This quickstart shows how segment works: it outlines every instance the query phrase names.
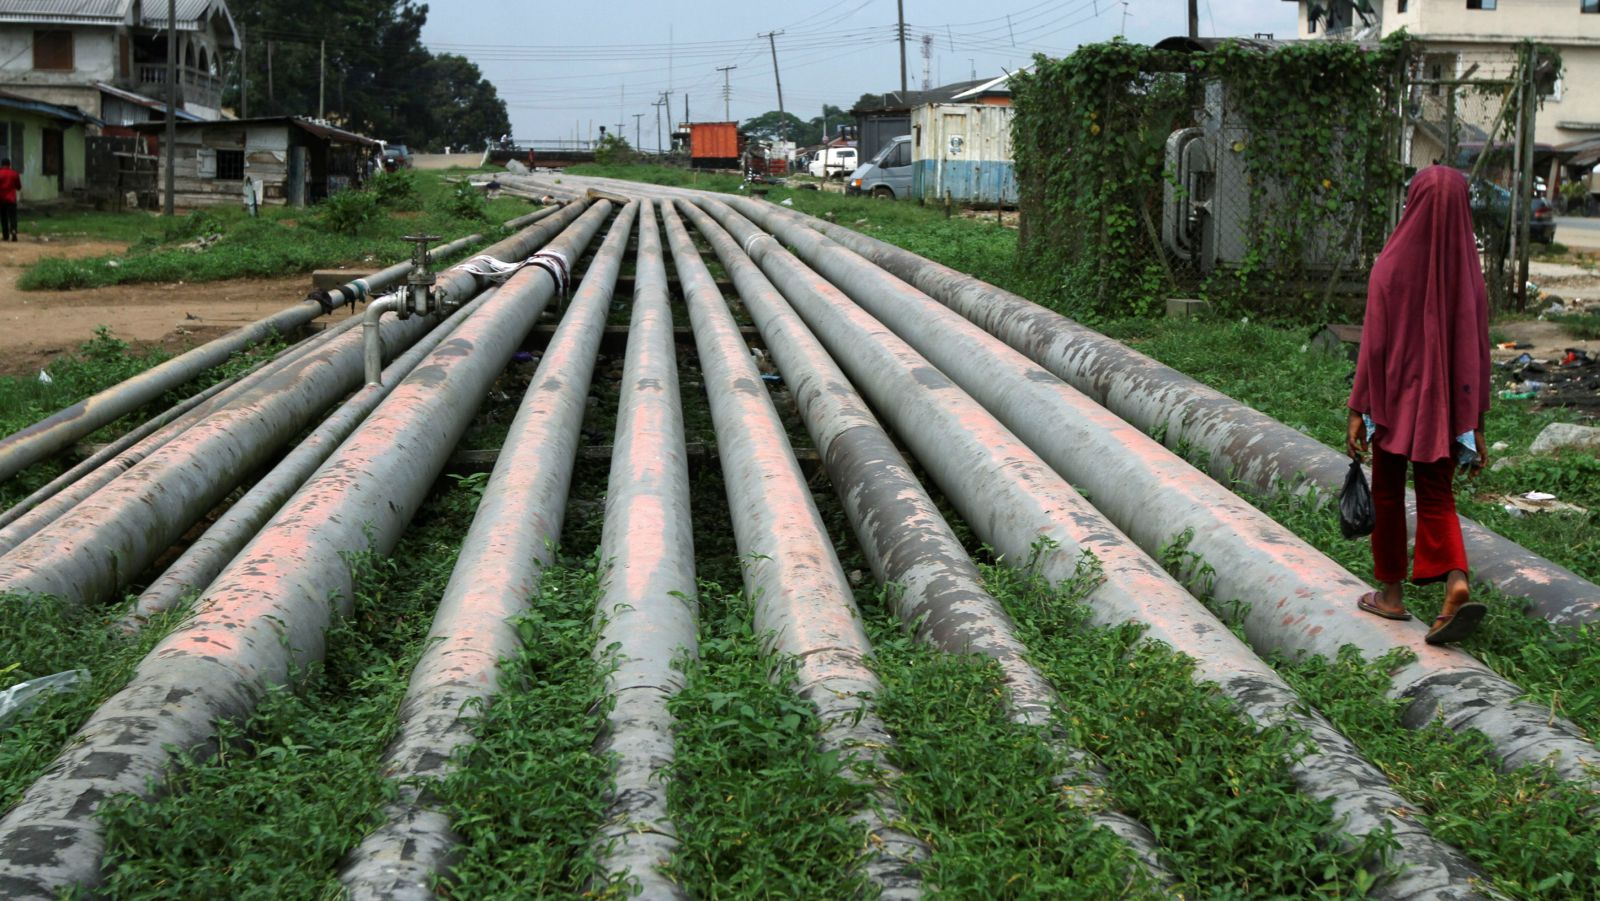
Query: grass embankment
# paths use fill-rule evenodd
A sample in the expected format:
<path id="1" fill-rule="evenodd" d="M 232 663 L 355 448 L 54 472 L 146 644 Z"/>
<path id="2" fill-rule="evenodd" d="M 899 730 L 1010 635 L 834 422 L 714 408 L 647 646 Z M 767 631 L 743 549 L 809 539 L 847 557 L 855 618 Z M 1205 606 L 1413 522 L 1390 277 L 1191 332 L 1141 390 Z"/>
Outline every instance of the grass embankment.
<path id="1" fill-rule="evenodd" d="M 202 208 L 176 219 L 157 218 L 143 212 L 78 214 L 62 217 L 53 223 L 60 233 L 134 241 L 125 254 L 70 260 L 48 257 L 31 266 L 17 282 L 22 290 L 66 290 L 138 282 L 206 281 L 291 274 L 346 263 L 365 263 L 381 266 L 409 257 L 411 247 L 401 237 L 414 233 L 435 233 L 447 241 L 478 231 L 493 239 L 501 236 L 500 222 L 531 211 L 527 201 L 504 196 L 487 202 L 470 186 L 446 183 L 447 172 L 407 171 L 379 176 L 366 189 L 341 192 L 308 209 L 263 206 L 255 219 L 233 204 Z"/>

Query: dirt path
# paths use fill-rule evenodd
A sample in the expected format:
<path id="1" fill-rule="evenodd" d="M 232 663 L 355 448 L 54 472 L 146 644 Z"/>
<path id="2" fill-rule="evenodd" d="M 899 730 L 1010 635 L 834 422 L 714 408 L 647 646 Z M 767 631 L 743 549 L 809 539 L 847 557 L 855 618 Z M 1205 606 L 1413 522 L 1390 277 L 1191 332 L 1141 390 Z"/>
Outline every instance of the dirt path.
<path id="1" fill-rule="evenodd" d="M 116 336 L 141 347 L 159 343 L 176 353 L 289 306 L 305 296 L 310 284 L 309 275 L 195 284 L 138 284 L 62 292 L 18 291 L 16 281 L 27 266 L 46 256 L 77 258 L 122 252 L 125 245 L 89 240 L 29 240 L 26 236 L 18 243 L 0 243 L 0 375 L 31 374 L 47 366 L 52 359 L 92 337 L 98 325 L 108 325 Z"/>

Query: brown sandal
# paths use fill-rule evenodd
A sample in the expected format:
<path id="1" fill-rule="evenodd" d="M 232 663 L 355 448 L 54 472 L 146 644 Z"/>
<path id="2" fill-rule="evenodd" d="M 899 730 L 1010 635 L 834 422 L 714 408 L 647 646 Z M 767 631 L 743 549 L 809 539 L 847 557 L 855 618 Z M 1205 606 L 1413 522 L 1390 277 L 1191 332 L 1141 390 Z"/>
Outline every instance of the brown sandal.
<path id="1" fill-rule="evenodd" d="M 1409 621 L 1414 617 L 1408 612 L 1403 611 L 1397 614 L 1383 609 L 1377 606 L 1376 601 L 1382 596 L 1380 591 L 1372 591 L 1362 596 L 1358 601 L 1358 609 L 1390 620 L 1401 621 Z"/>

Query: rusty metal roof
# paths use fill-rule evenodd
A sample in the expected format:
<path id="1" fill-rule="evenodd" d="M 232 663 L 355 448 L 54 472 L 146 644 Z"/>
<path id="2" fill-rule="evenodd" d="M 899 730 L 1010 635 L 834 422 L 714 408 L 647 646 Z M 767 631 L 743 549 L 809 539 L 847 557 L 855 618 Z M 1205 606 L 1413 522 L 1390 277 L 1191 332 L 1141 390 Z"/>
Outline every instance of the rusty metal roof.
<path id="1" fill-rule="evenodd" d="M 381 143 L 375 139 L 339 128 L 329 124 L 298 116 L 272 116 L 240 119 L 226 119 L 176 123 L 177 129 L 190 129 L 218 127 L 240 127 L 281 125 L 293 127 L 317 137 L 334 142 L 377 146 Z M 159 132 L 165 128 L 164 121 L 133 123 L 127 127 L 137 131 Z"/>

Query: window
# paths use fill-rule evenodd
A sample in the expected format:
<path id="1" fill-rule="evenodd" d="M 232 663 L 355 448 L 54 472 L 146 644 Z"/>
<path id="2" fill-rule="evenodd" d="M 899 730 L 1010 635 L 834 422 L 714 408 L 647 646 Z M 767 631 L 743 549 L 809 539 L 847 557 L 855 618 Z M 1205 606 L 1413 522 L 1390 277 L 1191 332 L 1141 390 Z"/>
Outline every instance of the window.
<path id="1" fill-rule="evenodd" d="M 1497 9 L 1497 0 L 1467 0 L 1466 7 L 1470 10 L 1486 10 L 1491 11 Z"/>
<path id="2" fill-rule="evenodd" d="M 895 145 L 895 148 L 888 162 L 888 167 L 902 167 L 911 165 L 911 159 L 910 146 L 909 142 L 901 142 Z"/>
<path id="3" fill-rule="evenodd" d="M 131 46 L 129 36 L 125 34 L 119 36 L 118 52 L 119 56 L 119 72 L 122 77 L 128 77 L 131 72 Z"/>
<path id="4" fill-rule="evenodd" d="M 70 70 L 74 68 L 72 31 L 68 30 L 36 30 L 33 35 L 33 68 L 37 70 Z"/>
<path id="5" fill-rule="evenodd" d="M 1600 14 L 1600 0 L 1580 0 L 1580 12 L 1586 14 Z"/>
<path id="6" fill-rule="evenodd" d="M 1408 0 L 1397 0 L 1397 13 L 1406 13 L 1408 10 Z"/>
<path id="7" fill-rule="evenodd" d="M 216 176 L 218 180 L 242 180 L 244 176 L 244 150 L 216 150 Z"/>

